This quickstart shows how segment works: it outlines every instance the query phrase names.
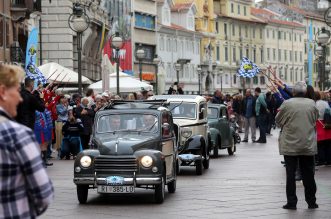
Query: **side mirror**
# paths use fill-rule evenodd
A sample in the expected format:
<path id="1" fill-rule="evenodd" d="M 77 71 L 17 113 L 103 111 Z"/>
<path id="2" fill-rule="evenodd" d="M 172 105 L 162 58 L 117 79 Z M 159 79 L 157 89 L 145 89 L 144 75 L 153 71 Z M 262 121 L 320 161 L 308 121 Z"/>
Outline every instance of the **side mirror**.
<path id="1" fill-rule="evenodd" d="M 165 138 L 171 137 L 170 128 L 170 127 L 169 123 L 164 123 L 162 126 L 162 137 Z"/>

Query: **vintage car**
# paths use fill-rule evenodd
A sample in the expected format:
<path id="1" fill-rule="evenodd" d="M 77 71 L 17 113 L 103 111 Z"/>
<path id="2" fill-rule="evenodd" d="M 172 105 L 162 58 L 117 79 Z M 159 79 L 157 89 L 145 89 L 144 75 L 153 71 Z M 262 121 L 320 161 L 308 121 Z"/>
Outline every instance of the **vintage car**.
<path id="1" fill-rule="evenodd" d="M 82 151 L 76 158 L 74 164 L 74 178 L 73 180 L 77 187 L 77 196 L 80 203 L 87 203 L 88 190 L 96 188 L 98 193 L 116 194 L 121 193 L 132 193 L 136 192 L 137 188 L 154 189 L 155 203 L 162 203 L 165 196 L 165 184 L 170 194 L 176 192 L 176 173 L 178 162 L 178 156 L 172 115 L 168 108 L 163 106 L 162 103 L 154 101 L 142 102 L 133 102 L 117 101 L 97 112 L 95 118 L 92 139 L 92 149 Z"/>
<path id="2" fill-rule="evenodd" d="M 207 114 L 207 103 L 204 97 L 196 95 L 157 95 L 149 98 L 153 100 L 166 100 L 170 104 L 169 107 L 172 113 L 174 121 L 176 125 L 175 129 L 178 140 L 178 147 L 180 166 L 195 166 L 197 175 L 202 175 L 203 169 L 209 169 L 210 156 L 209 158 L 210 147 L 209 149 L 211 137 L 208 131 Z"/>
<path id="3" fill-rule="evenodd" d="M 229 122 L 228 114 L 226 105 L 221 104 L 208 104 L 208 123 L 210 130 L 211 137 L 211 141 L 214 146 L 213 153 L 213 155 L 217 157 L 218 155 L 218 150 L 221 149 L 227 149 L 229 155 L 233 155 L 236 150 L 236 144 L 237 140 L 236 139 L 235 130 L 231 126 Z"/>

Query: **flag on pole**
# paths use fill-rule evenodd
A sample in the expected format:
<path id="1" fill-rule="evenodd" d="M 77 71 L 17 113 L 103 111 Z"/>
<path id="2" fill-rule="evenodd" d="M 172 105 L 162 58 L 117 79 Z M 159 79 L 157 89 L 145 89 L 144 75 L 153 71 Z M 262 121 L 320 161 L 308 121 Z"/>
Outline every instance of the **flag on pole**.
<path id="1" fill-rule="evenodd" d="M 260 72 L 260 70 L 258 66 L 253 62 L 247 58 L 243 56 L 240 67 L 237 72 L 239 76 L 251 78 L 255 76 Z"/>
<path id="2" fill-rule="evenodd" d="M 40 70 L 35 66 L 36 64 L 37 49 L 38 43 L 38 30 L 37 28 L 33 28 L 30 33 L 28 40 L 26 52 L 26 60 L 25 67 L 26 77 L 30 78 L 35 80 L 36 83 L 41 82 L 42 84 L 46 84 L 47 82 L 46 78 L 44 76 Z"/>

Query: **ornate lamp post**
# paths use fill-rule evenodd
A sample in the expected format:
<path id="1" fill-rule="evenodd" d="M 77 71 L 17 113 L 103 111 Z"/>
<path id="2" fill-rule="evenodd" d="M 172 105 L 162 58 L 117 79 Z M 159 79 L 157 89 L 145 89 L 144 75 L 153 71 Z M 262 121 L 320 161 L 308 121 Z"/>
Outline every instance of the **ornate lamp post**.
<path id="1" fill-rule="evenodd" d="M 201 78 L 202 70 L 200 66 L 196 69 L 198 76 L 198 85 L 199 87 L 198 94 L 201 95 Z"/>
<path id="2" fill-rule="evenodd" d="M 158 66 L 161 62 L 160 56 L 159 58 L 157 54 L 155 54 L 153 61 L 153 62 L 155 65 L 155 71 L 156 69 L 155 74 L 155 83 L 156 81 L 155 86 L 155 93 L 157 96 L 158 92 Z"/>
<path id="3" fill-rule="evenodd" d="M 139 46 L 139 47 L 136 52 L 136 58 L 138 59 L 139 63 L 139 73 L 140 81 L 142 81 L 142 61 L 145 57 L 146 55 L 145 50 L 141 47 L 141 43 Z"/>
<path id="4" fill-rule="evenodd" d="M 119 32 L 116 32 L 111 38 L 112 46 L 113 50 L 114 48 L 116 52 L 115 52 L 114 56 L 116 64 L 116 75 L 117 91 L 117 95 L 120 95 L 120 91 L 119 76 L 119 71 L 120 59 L 119 52 L 123 45 L 123 40 L 122 38 L 119 34 Z"/>
<path id="5" fill-rule="evenodd" d="M 176 73 L 177 83 L 177 87 L 179 84 L 179 72 L 181 69 L 181 64 L 177 63 L 175 63 L 174 68 L 175 66 Z"/>
<path id="6" fill-rule="evenodd" d="M 82 94 L 82 79 L 81 64 L 81 60 L 82 40 L 82 33 L 89 27 L 90 21 L 89 17 L 88 16 L 85 11 L 85 5 L 83 5 L 79 3 L 74 3 L 73 8 L 73 12 L 69 17 L 68 21 L 70 29 L 77 33 L 77 41 L 78 61 L 78 90 L 79 94 Z"/>
<path id="7" fill-rule="evenodd" d="M 330 31 L 326 30 L 324 27 L 319 31 L 317 32 L 315 36 L 315 40 L 318 44 L 318 45 L 315 50 L 315 54 L 319 57 L 319 85 L 321 90 L 323 91 L 325 87 L 325 83 L 326 79 L 325 77 L 326 69 L 326 46 L 329 44 L 330 40 Z"/>

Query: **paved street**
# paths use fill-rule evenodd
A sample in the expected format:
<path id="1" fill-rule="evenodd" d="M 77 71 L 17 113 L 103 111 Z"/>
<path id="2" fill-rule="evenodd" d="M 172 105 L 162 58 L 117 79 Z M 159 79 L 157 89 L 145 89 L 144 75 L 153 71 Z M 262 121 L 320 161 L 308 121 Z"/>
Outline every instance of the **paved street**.
<path id="1" fill-rule="evenodd" d="M 54 161 L 54 167 L 47 168 L 55 188 L 55 200 L 46 212 L 41 218 L 116 218 L 155 218 L 159 219 L 164 218 L 266 218 L 270 219 L 295 218 L 331 218 L 331 167 L 319 167 L 316 176 L 318 188 L 317 199 L 320 208 L 316 210 L 308 210 L 304 199 L 302 182 L 297 182 L 298 204 L 298 211 L 285 210 L 280 207 L 286 202 L 285 191 L 285 169 L 280 162 L 283 158 L 278 154 L 277 129 L 268 139 L 268 144 L 240 143 L 237 147 L 237 153 L 231 157 L 223 150 L 220 157 L 212 159 L 210 169 L 204 172 L 202 176 L 195 176 L 195 169 L 185 169 L 178 178 L 176 194 L 166 194 L 165 202 L 161 205 L 153 204 L 153 192 L 143 190 L 135 196 L 110 197 L 97 195 L 96 191 L 89 190 L 88 205 L 79 205 L 76 196 L 76 189 L 72 181 L 73 175 L 73 161 Z"/>

